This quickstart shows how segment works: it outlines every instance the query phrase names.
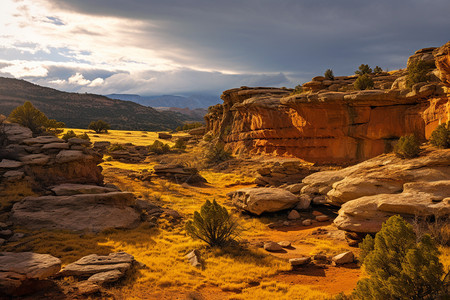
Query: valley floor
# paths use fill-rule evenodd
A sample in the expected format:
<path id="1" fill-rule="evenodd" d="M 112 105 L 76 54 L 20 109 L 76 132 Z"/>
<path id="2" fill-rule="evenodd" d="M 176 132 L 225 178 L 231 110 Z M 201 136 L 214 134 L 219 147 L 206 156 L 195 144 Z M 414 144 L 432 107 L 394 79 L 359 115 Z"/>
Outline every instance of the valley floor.
<path id="1" fill-rule="evenodd" d="M 153 202 L 180 213 L 182 218 L 167 213 L 165 217 L 155 220 L 157 226 L 147 222 L 132 230 L 108 230 L 96 235 L 88 233 L 81 234 L 59 231 L 26 232 L 28 236 L 15 243 L 2 247 L 0 251 L 31 251 L 51 254 L 61 259 L 64 265 L 90 253 L 107 254 L 111 252 L 124 251 L 133 255 L 137 261 L 145 264 L 148 268 L 138 270 L 118 285 L 109 287 L 109 297 L 116 299 L 327 299 L 339 293 L 351 293 L 361 275 L 361 270 L 357 264 L 319 267 L 315 266 L 293 269 L 288 262 L 289 258 L 320 254 L 333 255 L 350 250 L 357 254 L 359 249 L 349 247 L 345 241 L 343 232 L 338 230 L 331 222 L 316 223 L 311 226 L 294 225 L 282 226 L 283 221 L 287 220 L 287 212 L 257 217 L 238 212 L 232 207 L 226 193 L 240 188 L 253 186 L 254 174 L 259 162 L 250 160 L 244 161 L 233 160 L 222 165 L 209 167 L 201 166 L 202 148 L 195 145 L 188 147 L 187 153 L 156 156 L 141 163 L 125 163 L 107 159 L 102 164 L 105 182 L 117 185 L 121 190 L 133 192 L 138 199 Z M 236 214 L 242 229 L 238 244 L 224 249 L 209 249 L 202 243 L 187 236 L 183 225 L 206 201 L 214 199 Z M 179 184 L 162 179 L 153 179 L 149 182 L 135 179 L 133 175 L 145 170 L 152 170 L 153 165 L 162 161 L 169 162 L 181 162 L 200 168 L 200 174 L 209 182 L 200 186 Z M 132 132 L 128 134 L 121 132 L 119 137 L 113 132 L 108 135 L 102 135 L 93 139 L 149 144 L 150 140 L 142 140 L 144 134 L 151 140 L 156 139 L 156 133 Z M 292 247 L 277 253 L 269 253 L 261 248 L 265 241 L 291 241 Z M 193 249 L 199 249 L 205 266 L 200 269 L 191 266 L 183 256 Z M 75 279 L 68 278 L 61 281 L 59 290 L 70 289 L 69 283 Z M 322 210 L 331 216 L 337 211 L 315 206 L 315 210 Z M 301 213 L 306 217 L 312 216 L 312 210 Z M 56 291 L 53 298 L 58 299 Z"/>

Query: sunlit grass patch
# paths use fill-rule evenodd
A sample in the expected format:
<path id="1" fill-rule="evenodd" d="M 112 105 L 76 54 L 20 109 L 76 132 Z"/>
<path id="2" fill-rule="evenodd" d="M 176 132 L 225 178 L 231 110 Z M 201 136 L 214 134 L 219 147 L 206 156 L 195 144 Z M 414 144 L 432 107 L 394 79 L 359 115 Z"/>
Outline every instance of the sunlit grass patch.
<path id="1" fill-rule="evenodd" d="M 33 196 L 36 194 L 32 190 L 31 184 L 26 181 L 22 181 L 18 182 L 13 182 L 9 183 L 5 182 L 1 187 L 0 196 L 0 209 L 4 209 L 11 206 L 16 202 L 28 196 Z"/>

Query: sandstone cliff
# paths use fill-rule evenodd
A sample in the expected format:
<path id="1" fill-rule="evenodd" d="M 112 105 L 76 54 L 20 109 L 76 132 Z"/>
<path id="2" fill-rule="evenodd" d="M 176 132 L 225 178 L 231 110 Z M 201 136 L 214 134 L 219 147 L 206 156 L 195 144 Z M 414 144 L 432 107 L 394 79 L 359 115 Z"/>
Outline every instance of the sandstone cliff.
<path id="1" fill-rule="evenodd" d="M 437 68 L 429 72 L 430 82 L 416 84 L 410 89 L 406 88 L 406 71 L 402 70 L 388 73 L 372 75 L 375 85 L 374 90 L 356 91 L 352 88 L 357 76 L 337 77 L 333 80 L 326 80 L 322 75 L 303 85 L 304 93 L 294 94 L 288 89 L 243 87 L 225 91 L 221 97 L 224 103 L 211 107 L 205 118 L 208 131 L 223 140 L 234 153 L 247 152 L 254 154 L 268 154 L 299 157 L 311 162 L 329 164 L 347 164 L 361 161 L 391 150 L 394 142 L 402 135 L 414 133 L 423 140 L 427 138 L 438 124 L 449 120 L 450 110 L 449 90 L 450 82 L 450 42 L 441 47 L 421 49 L 411 56 L 407 63 L 417 60 L 434 61 Z"/>

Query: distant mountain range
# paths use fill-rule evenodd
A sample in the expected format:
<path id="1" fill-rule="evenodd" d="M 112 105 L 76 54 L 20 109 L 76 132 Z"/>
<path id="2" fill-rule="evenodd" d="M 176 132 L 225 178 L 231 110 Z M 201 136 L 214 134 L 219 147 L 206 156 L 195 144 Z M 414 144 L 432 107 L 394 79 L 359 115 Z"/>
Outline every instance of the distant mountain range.
<path id="1" fill-rule="evenodd" d="M 107 97 L 114 99 L 124 100 L 131 101 L 138 103 L 142 105 L 153 107 L 166 107 L 187 108 L 191 109 L 202 108 L 207 108 L 221 102 L 220 98 L 218 96 L 208 95 L 202 95 L 180 96 L 172 95 L 150 96 L 143 96 L 132 94 L 108 94 Z"/>
<path id="2" fill-rule="evenodd" d="M 184 121 L 192 121 L 196 119 L 177 112 L 166 111 L 160 112 L 150 107 L 141 105 L 134 102 L 114 99 L 99 95 L 62 92 L 55 89 L 44 87 L 22 80 L 0 77 L 0 114 L 9 115 L 13 109 L 22 104 L 26 101 L 30 101 L 34 106 L 46 114 L 49 118 L 64 122 L 68 128 L 87 128 L 91 121 L 101 119 L 107 122 L 111 125 L 111 129 L 156 131 L 173 129 L 183 124 Z"/>

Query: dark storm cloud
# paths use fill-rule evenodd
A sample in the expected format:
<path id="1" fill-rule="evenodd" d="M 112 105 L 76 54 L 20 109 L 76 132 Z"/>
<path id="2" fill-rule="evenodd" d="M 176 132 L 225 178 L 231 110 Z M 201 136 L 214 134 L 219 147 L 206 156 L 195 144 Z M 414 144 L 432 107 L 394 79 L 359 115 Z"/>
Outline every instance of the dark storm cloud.
<path id="1" fill-rule="evenodd" d="M 292 0 L 278 1 L 261 0 L 197 1 L 175 0 L 171 1 L 123 0 L 50 0 L 55 6 L 93 15 L 122 17 L 145 21 L 147 25 L 135 35 L 142 35 L 142 45 L 149 42 L 156 43 L 161 50 L 166 49 L 165 57 L 181 64 L 188 64 L 194 67 L 255 73 L 274 72 L 319 74 L 328 68 L 333 68 L 337 75 L 351 74 L 359 64 L 366 63 L 392 69 L 404 67 L 408 56 L 418 49 L 431 46 L 439 46 L 449 40 L 450 19 L 447 15 L 450 11 L 450 0 L 395 0 L 364 1 L 358 0 L 296 1 Z"/>

